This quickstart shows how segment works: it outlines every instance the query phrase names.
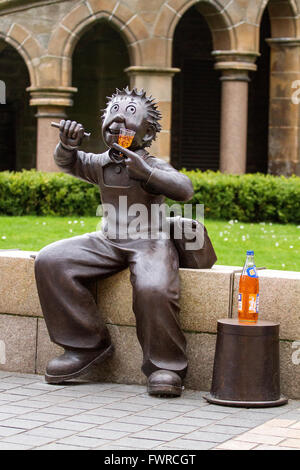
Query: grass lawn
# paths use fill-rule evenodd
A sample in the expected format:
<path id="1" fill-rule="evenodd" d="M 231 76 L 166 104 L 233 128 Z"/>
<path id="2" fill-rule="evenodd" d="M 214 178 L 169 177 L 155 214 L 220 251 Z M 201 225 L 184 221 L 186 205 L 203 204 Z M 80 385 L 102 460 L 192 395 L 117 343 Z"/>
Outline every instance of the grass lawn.
<path id="1" fill-rule="evenodd" d="M 206 219 L 205 224 L 216 251 L 218 258 L 217 264 L 241 266 L 244 262 L 246 250 L 252 248 L 255 252 L 255 258 L 257 266 L 264 266 L 270 269 L 274 269 L 300 271 L 300 226 L 265 223 L 252 224 L 233 221 L 218 221 Z M 44 217 L 28 216 L 16 217 L 0 216 L 0 249 L 17 248 L 24 250 L 37 251 L 46 245 L 57 240 L 95 231 L 100 220 L 96 217 Z"/>

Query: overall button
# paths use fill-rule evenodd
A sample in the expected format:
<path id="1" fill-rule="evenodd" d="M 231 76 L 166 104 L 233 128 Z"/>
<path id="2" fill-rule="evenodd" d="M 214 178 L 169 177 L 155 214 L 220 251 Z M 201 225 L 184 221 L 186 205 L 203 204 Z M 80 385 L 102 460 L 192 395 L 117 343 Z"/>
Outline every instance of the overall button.
<path id="1" fill-rule="evenodd" d="M 115 169 L 115 171 L 118 175 L 121 171 L 121 167 L 120 166 L 116 166 Z"/>

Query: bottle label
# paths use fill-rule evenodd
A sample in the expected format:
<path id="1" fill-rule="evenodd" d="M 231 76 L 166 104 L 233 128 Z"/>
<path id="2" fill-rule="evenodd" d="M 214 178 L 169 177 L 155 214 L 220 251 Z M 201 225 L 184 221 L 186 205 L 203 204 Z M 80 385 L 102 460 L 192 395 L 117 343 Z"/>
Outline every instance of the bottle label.
<path id="1" fill-rule="evenodd" d="M 249 294 L 249 303 L 248 312 L 251 313 L 258 313 L 259 311 L 259 294 Z M 243 295 L 244 294 L 240 293 L 238 295 L 238 311 L 241 312 L 242 312 L 243 308 Z"/>
<path id="2" fill-rule="evenodd" d="M 258 313 L 259 305 L 259 294 L 249 294 L 249 313 Z"/>
<path id="3" fill-rule="evenodd" d="M 242 311 L 242 295 L 240 292 L 238 295 L 238 310 L 241 311 Z"/>
<path id="4" fill-rule="evenodd" d="M 256 278 L 258 277 L 257 272 L 255 264 L 254 266 L 252 266 L 248 268 L 247 268 L 246 272 L 248 276 L 252 278 Z"/>

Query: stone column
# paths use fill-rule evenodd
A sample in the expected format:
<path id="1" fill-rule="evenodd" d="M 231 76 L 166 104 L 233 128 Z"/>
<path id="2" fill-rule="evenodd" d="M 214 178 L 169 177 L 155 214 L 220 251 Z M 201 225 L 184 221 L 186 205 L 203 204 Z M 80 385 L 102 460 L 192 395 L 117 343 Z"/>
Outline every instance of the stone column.
<path id="1" fill-rule="evenodd" d="M 293 174 L 300 176 L 300 133 L 300 43 L 300 39 L 286 38 L 273 38 L 267 40 L 271 48 L 270 87 L 269 128 L 269 159 L 268 168 L 270 174 L 289 176 Z"/>
<path id="2" fill-rule="evenodd" d="M 248 102 L 248 93 L 249 71 L 255 71 L 257 66 L 253 63 L 258 54 L 248 53 L 239 53 L 232 51 L 212 51 L 216 59 L 215 69 L 221 71 L 222 93 L 221 110 L 220 155 L 220 171 L 225 173 L 240 174 L 246 173 L 247 147 Z"/>
<path id="3" fill-rule="evenodd" d="M 130 84 L 131 88 L 136 87 L 138 90 L 142 88 L 146 91 L 147 95 L 152 95 L 156 100 L 159 109 L 162 114 L 162 119 L 160 123 L 162 126 L 162 130 L 157 136 L 151 147 L 151 153 L 156 156 L 167 161 L 170 161 L 170 148 L 171 128 L 172 84 L 172 78 L 176 72 L 180 72 L 180 69 L 176 68 L 165 68 L 138 66 L 132 66 L 124 70 L 128 73 L 130 80 Z"/>
<path id="4" fill-rule="evenodd" d="M 51 172 L 60 171 L 56 165 L 53 158 L 53 153 L 59 139 L 58 129 L 51 127 L 51 122 L 54 121 L 58 122 L 62 119 L 67 119 L 66 108 L 67 108 L 73 105 L 72 97 L 74 92 L 78 92 L 76 88 L 69 87 L 47 88 L 31 88 L 33 87 L 27 89 L 31 94 L 30 106 L 37 106 L 37 161 L 36 166 L 37 170 L 42 171 Z"/>

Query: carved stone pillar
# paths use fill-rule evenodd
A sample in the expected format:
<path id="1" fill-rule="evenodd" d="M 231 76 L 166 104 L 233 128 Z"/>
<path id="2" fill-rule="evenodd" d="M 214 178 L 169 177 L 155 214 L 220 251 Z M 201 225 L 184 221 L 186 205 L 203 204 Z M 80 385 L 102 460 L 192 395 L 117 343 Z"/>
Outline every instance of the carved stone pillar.
<path id="1" fill-rule="evenodd" d="M 257 54 L 253 53 L 229 51 L 212 51 L 216 60 L 215 69 L 221 71 L 222 92 L 221 113 L 220 162 L 220 171 L 225 173 L 242 174 L 246 172 L 247 150 L 248 99 L 248 95 L 249 71 L 256 71 L 256 65 L 254 64 Z"/>
<path id="2" fill-rule="evenodd" d="M 282 175 L 289 176 L 293 174 L 300 175 L 300 95 L 299 91 L 300 87 L 300 39 L 286 38 L 273 38 L 266 40 L 271 47 L 270 88 L 269 127 L 269 157 L 268 168 L 270 173 L 277 175 Z"/>
<path id="3" fill-rule="evenodd" d="M 44 171 L 48 172 L 59 171 L 53 159 L 53 153 L 59 139 L 58 133 L 58 129 L 51 127 L 51 121 L 59 122 L 62 119 L 66 119 L 66 108 L 73 105 L 72 97 L 73 93 L 77 92 L 77 88 L 71 88 L 60 87 L 56 88 L 27 88 L 31 95 L 30 105 L 37 106 L 37 162 L 36 166 L 38 171 Z"/>
<path id="4" fill-rule="evenodd" d="M 162 126 L 162 130 L 157 136 L 151 147 L 151 151 L 154 155 L 167 161 L 170 161 L 170 148 L 171 126 L 172 87 L 172 78 L 176 72 L 180 72 L 180 69 L 176 68 L 164 68 L 137 66 L 132 66 L 124 70 L 128 73 L 130 80 L 130 84 L 131 88 L 136 87 L 138 90 L 142 88 L 146 91 L 147 95 L 152 95 L 156 100 L 158 107 L 162 114 L 162 119 L 160 123 Z"/>

